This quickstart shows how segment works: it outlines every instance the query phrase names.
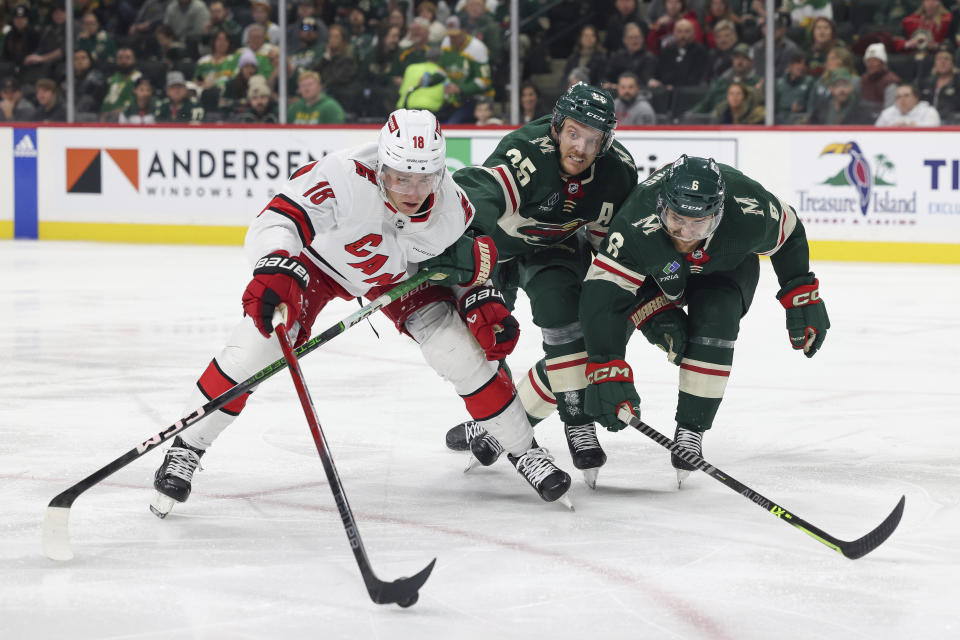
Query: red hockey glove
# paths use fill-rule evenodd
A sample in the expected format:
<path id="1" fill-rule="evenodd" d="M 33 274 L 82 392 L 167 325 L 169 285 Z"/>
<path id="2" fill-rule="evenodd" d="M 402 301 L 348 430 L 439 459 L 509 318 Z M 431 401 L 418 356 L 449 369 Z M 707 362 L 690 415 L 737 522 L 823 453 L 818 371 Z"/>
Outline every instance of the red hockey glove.
<path id="1" fill-rule="evenodd" d="M 818 281 L 812 272 L 807 275 L 792 279 L 783 285 L 777 296 L 786 311 L 786 325 L 792 347 L 796 350 L 802 349 L 808 358 L 813 356 L 821 347 L 830 324 L 824 304 L 820 298 Z"/>
<path id="2" fill-rule="evenodd" d="M 635 417 L 640 418 L 640 399 L 633 383 L 632 367 L 622 359 L 613 359 L 613 356 L 592 356 L 586 366 L 586 376 L 588 383 L 585 394 L 585 411 L 599 422 L 609 431 L 619 431 L 627 425 L 617 417 L 620 407 L 626 407 Z"/>
<path id="3" fill-rule="evenodd" d="M 478 287 L 468 292 L 461 301 L 461 312 L 468 327 L 485 353 L 488 360 L 495 361 L 504 358 L 512 352 L 519 338 L 519 325 L 506 306 L 503 293 L 493 287 Z"/>
<path id="4" fill-rule="evenodd" d="M 492 238 L 485 236 L 474 238 L 467 235 L 463 235 L 440 255 L 420 263 L 420 268 L 447 274 L 447 278 L 440 283 L 450 286 L 458 284 L 467 287 L 473 287 L 484 284 L 489 278 L 497 261 L 497 250 Z"/>
<path id="5" fill-rule="evenodd" d="M 244 314 L 250 316 L 260 333 L 269 338 L 274 329 L 272 319 L 276 307 L 281 304 L 287 305 L 286 330 L 290 330 L 299 317 L 303 301 L 303 294 L 309 282 L 309 274 L 305 265 L 297 258 L 289 257 L 286 251 L 279 251 L 263 257 L 257 262 L 253 271 L 253 278 L 247 286 L 242 298 Z"/>

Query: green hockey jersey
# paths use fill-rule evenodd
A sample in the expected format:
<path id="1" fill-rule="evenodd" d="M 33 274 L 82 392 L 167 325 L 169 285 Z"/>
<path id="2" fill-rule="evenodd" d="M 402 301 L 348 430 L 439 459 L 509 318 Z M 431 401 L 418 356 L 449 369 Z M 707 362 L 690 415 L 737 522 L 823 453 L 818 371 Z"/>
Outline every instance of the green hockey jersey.
<path id="1" fill-rule="evenodd" d="M 616 214 L 607 238 L 589 270 L 583 289 L 581 309 L 581 320 L 591 353 L 623 354 L 628 335 L 624 333 L 625 320 L 636 304 L 638 290 L 647 278 L 653 278 L 667 297 L 674 301 L 681 300 L 691 279 L 713 273 L 734 271 L 749 255 L 769 255 L 781 286 L 792 278 L 805 275 L 809 270 L 809 252 L 804 229 L 793 208 L 736 169 L 720 164 L 720 168 L 725 184 L 724 213 L 717 229 L 694 250 L 685 254 L 677 251 L 661 223 L 657 210 L 658 196 L 666 168 L 655 173 L 636 187 Z"/>
<path id="2" fill-rule="evenodd" d="M 482 166 L 459 169 L 453 178 L 468 195 L 477 210 L 473 228 L 494 238 L 501 261 L 531 253 L 542 247 L 559 244 L 576 235 L 584 227 L 595 249 L 604 238 L 613 216 L 637 182 L 637 170 L 631 154 L 617 142 L 584 173 L 569 179 L 561 177 L 556 145 L 550 134 L 551 115 L 533 121 L 506 135 Z"/>

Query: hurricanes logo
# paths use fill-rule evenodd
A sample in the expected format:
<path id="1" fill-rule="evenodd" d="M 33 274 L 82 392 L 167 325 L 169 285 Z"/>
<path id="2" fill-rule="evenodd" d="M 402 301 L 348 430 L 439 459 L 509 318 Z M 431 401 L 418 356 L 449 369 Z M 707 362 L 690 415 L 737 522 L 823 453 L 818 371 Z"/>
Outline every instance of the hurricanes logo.
<path id="1" fill-rule="evenodd" d="M 100 194 L 104 192 L 104 184 L 111 185 L 129 183 L 135 191 L 139 192 L 139 176 L 138 149 L 133 149 L 66 148 L 66 193 L 81 193 Z"/>

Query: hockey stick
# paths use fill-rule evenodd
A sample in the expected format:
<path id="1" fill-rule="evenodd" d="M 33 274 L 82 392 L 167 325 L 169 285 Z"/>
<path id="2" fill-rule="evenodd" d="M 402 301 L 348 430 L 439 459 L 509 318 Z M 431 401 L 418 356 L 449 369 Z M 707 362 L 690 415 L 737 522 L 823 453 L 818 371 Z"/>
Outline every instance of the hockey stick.
<path id="1" fill-rule="evenodd" d="M 840 540 L 809 523 L 713 466 L 704 459 L 691 451 L 680 447 L 672 440 L 632 415 L 627 409 L 621 409 L 617 416 L 621 421 L 635 428 L 664 447 L 736 492 L 742 495 L 787 523 L 848 558 L 857 559 L 871 552 L 886 540 L 898 526 L 904 509 L 905 495 L 901 498 L 893 510 L 882 523 L 873 530 L 855 541 Z"/>
<path id="2" fill-rule="evenodd" d="M 286 359 L 280 358 L 160 432 L 139 443 L 132 449 L 51 499 L 45 513 L 42 536 L 44 553 L 51 559 L 65 561 L 73 557 L 69 539 L 68 525 L 71 506 L 81 494 L 148 452 L 255 387 L 265 380 L 286 367 Z M 296 353 L 301 357 L 311 352 L 365 319 L 388 304 L 413 290 L 428 280 L 437 280 L 445 278 L 446 274 L 421 271 L 359 309 L 349 316 L 297 348 Z"/>
<path id="3" fill-rule="evenodd" d="M 275 332 L 279 341 L 298 395 L 339 512 L 340 517 L 369 595 L 375 604 L 395 603 L 402 607 L 408 607 L 417 602 L 419 589 L 427 580 L 435 564 L 435 558 L 420 572 L 410 578 L 400 578 L 392 582 L 385 582 L 379 579 L 372 570 L 351 509 L 323 432 L 296 356 L 289 341 L 282 318 L 276 313 L 274 319 Z"/>

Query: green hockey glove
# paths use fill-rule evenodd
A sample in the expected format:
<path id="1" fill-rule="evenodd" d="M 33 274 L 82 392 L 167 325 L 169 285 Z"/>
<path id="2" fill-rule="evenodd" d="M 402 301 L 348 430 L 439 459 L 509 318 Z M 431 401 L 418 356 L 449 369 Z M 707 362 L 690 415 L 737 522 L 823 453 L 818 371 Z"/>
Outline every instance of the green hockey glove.
<path id="1" fill-rule="evenodd" d="M 468 287 L 472 287 L 482 285 L 488 280 L 497 261 L 497 250 L 492 238 L 485 236 L 474 238 L 464 234 L 441 254 L 420 263 L 420 269 L 447 274 L 447 278 L 441 283 L 450 286 L 459 284 Z"/>
<path id="2" fill-rule="evenodd" d="M 633 384 L 632 368 L 623 360 L 605 356 L 595 356 L 590 358 L 586 366 L 586 376 L 588 383 L 585 396 L 585 411 L 610 431 L 618 431 L 627 426 L 616 416 L 621 407 L 625 407 L 638 418 L 640 417 L 640 399 Z"/>
<path id="3" fill-rule="evenodd" d="M 794 278 L 787 282 L 776 295 L 786 311 L 786 326 L 792 347 L 796 350 L 802 349 L 808 358 L 813 356 L 820 348 L 830 327 L 828 315 L 819 293 L 819 283 L 813 273 Z"/>
<path id="4" fill-rule="evenodd" d="M 658 291 L 652 298 L 640 304 L 630 315 L 631 320 L 648 341 L 662 350 L 667 354 L 668 361 L 679 366 L 682 357 L 687 343 L 687 315 L 680 306 L 670 300 L 662 293 Z"/>

